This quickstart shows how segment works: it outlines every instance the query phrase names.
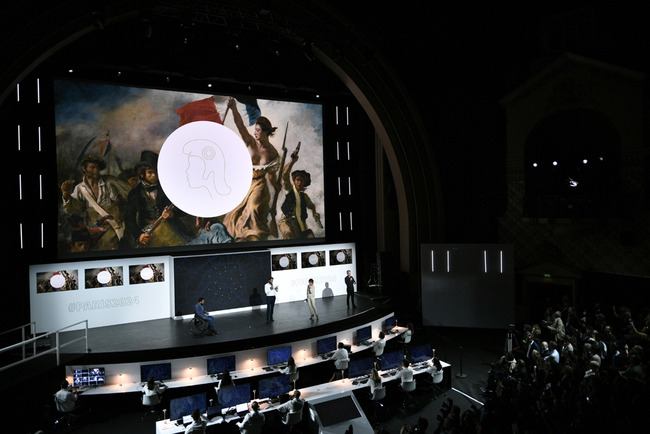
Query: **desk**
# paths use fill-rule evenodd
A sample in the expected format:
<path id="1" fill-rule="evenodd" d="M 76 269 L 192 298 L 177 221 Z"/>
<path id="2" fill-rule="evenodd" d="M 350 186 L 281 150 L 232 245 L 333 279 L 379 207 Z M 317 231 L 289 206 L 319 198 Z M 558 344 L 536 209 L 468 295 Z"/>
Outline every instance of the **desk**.
<path id="1" fill-rule="evenodd" d="M 309 402 L 319 401 L 328 398 L 354 392 L 356 390 L 370 387 L 368 383 L 364 384 L 359 383 L 355 385 L 351 379 L 344 379 L 305 388 L 300 388 L 301 398 Z M 184 426 L 176 426 L 174 422 L 167 420 L 156 422 L 156 434 L 175 434 L 184 432 Z M 267 400 L 257 400 L 260 405 L 260 410 L 262 413 L 273 411 L 282 404 L 276 403 L 271 403 Z M 208 422 L 208 426 L 225 422 L 237 421 L 241 419 L 238 415 L 228 415 L 223 418 L 216 418 Z M 430 360 L 412 365 L 414 377 L 427 371 Z M 395 376 L 389 376 L 382 379 L 382 383 L 385 384 L 395 380 Z M 441 361 L 443 370 L 450 368 L 451 364 Z M 381 371 L 380 375 L 385 374 L 389 371 Z M 422 369 L 417 368 L 422 367 Z"/>
<path id="2" fill-rule="evenodd" d="M 143 383 L 130 381 L 128 382 L 108 384 L 107 385 L 90 388 L 84 391 L 84 395 L 94 395 L 142 392 Z M 216 376 L 204 375 L 199 375 L 189 378 L 185 378 L 169 380 L 165 380 L 165 384 L 169 389 L 203 385 L 217 385 L 219 381 Z M 230 372 L 233 380 L 241 380 L 272 373 L 279 371 L 275 370 L 268 371 L 268 366 L 263 366 L 250 369 L 242 369 Z M 303 367 L 315 365 L 322 363 L 331 362 L 329 358 L 323 359 L 319 355 L 301 359 L 299 354 L 295 354 L 294 358 L 299 369 Z M 385 338 L 387 342 L 396 338 L 408 329 L 404 327 L 395 327 L 395 332 L 391 334 L 387 334 Z M 364 346 L 352 345 L 351 350 L 353 354 L 359 353 L 372 350 L 372 346 Z"/>

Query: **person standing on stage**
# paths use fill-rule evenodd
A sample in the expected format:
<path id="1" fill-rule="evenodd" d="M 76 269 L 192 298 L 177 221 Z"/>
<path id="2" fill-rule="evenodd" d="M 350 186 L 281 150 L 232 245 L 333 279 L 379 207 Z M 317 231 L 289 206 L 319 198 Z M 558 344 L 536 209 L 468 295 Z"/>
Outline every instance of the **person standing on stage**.
<path id="1" fill-rule="evenodd" d="M 205 310 L 203 306 L 206 300 L 202 297 L 200 297 L 197 303 L 194 308 L 195 315 L 199 317 L 204 320 L 208 321 L 210 327 L 209 331 L 210 335 L 217 335 L 220 333 L 214 329 L 214 321 L 213 317 L 208 314 Z"/>
<path id="2" fill-rule="evenodd" d="M 351 276 L 351 271 L 347 269 L 347 276 L 345 277 L 345 281 L 347 293 L 347 298 L 346 300 L 348 309 L 350 306 L 350 301 L 351 299 L 352 303 L 353 308 L 357 308 L 356 307 L 354 300 L 354 286 L 356 283 L 355 279 Z"/>
<path id="3" fill-rule="evenodd" d="M 309 307 L 311 315 L 309 319 L 312 320 L 315 314 L 317 320 L 319 319 L 315 304 L 315 294 L 316 290 L 313 279 L 309 279 L 309 283 L 307 287 L 307 300 Z"/>
<path id="4" fill-rule="evenodd" d="M 276 295 L 278 291 L 278 286 L 274 286 L 273 283 L 274 280 L 273 277 L 270 277 L 268 283 L 265 284 L 265 292 L 267 300 L 267 316 L 266 323 L 268 324 L 274 321 L 273 316 L 274 307 L 276 298 Z"/>

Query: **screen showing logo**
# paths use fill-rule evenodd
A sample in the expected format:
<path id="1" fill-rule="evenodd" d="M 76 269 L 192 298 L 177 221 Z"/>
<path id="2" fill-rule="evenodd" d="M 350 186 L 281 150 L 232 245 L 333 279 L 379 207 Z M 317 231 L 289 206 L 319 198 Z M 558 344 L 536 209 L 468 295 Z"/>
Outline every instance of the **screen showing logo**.
<path id="1" fill-rule="evenodd" d="M 210 217 L 223 215 L 230 211 L 243 201 L 251 185 L 252 173 L 252 163 L 245 144 L 236 133 L 220 124 L 207 121 L 196 121 L 184 125 L 175 130 L 167 139 L 161 148 L 158 163 L 158 169 L 160 184 L 168 198 L 180 209 L 188 214 L 200 217 Z"/>

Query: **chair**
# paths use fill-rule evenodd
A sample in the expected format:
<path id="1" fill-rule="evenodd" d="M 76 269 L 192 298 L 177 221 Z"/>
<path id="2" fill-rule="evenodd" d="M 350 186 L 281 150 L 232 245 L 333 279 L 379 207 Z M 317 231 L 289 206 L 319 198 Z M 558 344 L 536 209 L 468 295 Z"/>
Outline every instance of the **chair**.
<path id="1" fill-rule="evenodd" d="M 345 376 L 344 372 L 348 369 L 348 365 L 349 361 L 347 360 L 343 360 L 339 362 L 339 368 L 341 372 L 341 379 L 344 379 L 345 377 Z"/>
<path id="2" fill-rule="evenodd" d="M 435 394 L 435 389 L 437 389 L 442 392 L 443 392 L 446 397 L 446 391 L 445 391 L 438 386 L 437 385 L 441 383 L 443 380 L 443 373 L 445 373 L 441 370 L 436 373 L 436 374 L 432 376 L 432 380 L 434 392 L 434 399 L 437 399 L 437 394 Z"/>
<path id="3" fill-rule="evenodd" d="M 145 411 L 142 420 L 144 421 L 147 416 L 147 412 L 156 413 L 154 407 L 159 404 L 161 400 L 159 395 L 158 394 L 150 395 L 143 394 L 142 397 L 142 404 L 150 411 Z"/>
<path id="4" fill-rule="evenodd" d="M 293 383 L 293 390 L 297 389 L 296 388 L 296 382 L 299 378 L 299 373 L 297 370 L 295 373 L 291 373 L 289 379 L 291 380 L 289 381 Z"/>
<path id="5" fill-rule="evenodd" d="M 54 399 L 57 411 L 63 415 L 54 423 L 59 424 L 62 420 L 66 420 L 68 427 L 70 427 L 72 421 L 81 418 L 81 416 L 71 413 L 76 410 L 76 405 L 72 408 L 67 408 L 63 402 L 61 402 L 55 395 Z"/>
<path id="6" fill-rule="evenodd" d="M 209 328 L 209 323 L 205 320 L 195 315 L 193 319 L 191 320 L 189 325 L 190 333 L 194 335 L 200 335 L 206 332 Z"/>
<path id="7" fill-rule="evenodd" d="M 386 387 L 379 387 L 375 389 L 369 399 L 372 401 L 373 414 L 375 421 L 378 420 L 378 410 L 384 406 L 379 402 L 386 397 Z"/>
<path id="8" fill-rule="evenodd" d="M 294 427 L 302 421 L 302 415 L 303 411 L 301 409 L 300 411 L 287 413 L 286 416 L 282 420 L 285 426 L 289 426 L 290 433 L 291 432 L 293 432 Z"/>
<path id="9" fill-rule="evenodd" d="M 404 408 L 406 407 L 406 403 L 409 398 L 413 400 L 415 399 L 411 396 L 411 392 L 415 391 L 416 387 L 416 382 L 415 380 L 411 380 L 409 381 L 404 381 L 401 385 L 401 389 L 404 394 L 405 394 L 405 398 L 402 407 Z"/>

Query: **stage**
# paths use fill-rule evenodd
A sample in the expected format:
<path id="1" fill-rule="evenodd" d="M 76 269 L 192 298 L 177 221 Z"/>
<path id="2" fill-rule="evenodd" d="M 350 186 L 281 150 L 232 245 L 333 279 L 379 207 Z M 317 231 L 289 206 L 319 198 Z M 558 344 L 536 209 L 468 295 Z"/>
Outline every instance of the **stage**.
<path id="1" fill-rule="evenodd" d="M 177 319 L 169 318 L 105 327 L 88 329 L 88 342 L 89 352 L 85 357 L 85 363 L 130 363 L 143 361 L 232 352 L 263 346 L 278 345 L 288 341 L 335 333 L 339 330 L 363 324 L 391 312 L 392 306 L 387 298 L 378 298 L 359 293 L 355 297 L 357 309 L 346 307 L 346 295 L 317 299 L 316 303 L 319 319 L 309 320 L 310 313 L 306 301 L 275 304 L 274 322 L 266 324 L 266 306 L 257 306 L 250 310 L 227 313 L 213 313 L 215 327 L 219 335 L 192 335 L 189 328 L 190 319 Z M 84 356 L 84 347 L 81 342 L 64 349 L 68 356 Z M 62 343 L 83 335 L 83 331 L 73 331 L 60 334 Z M 211 307 L 206 299 L 206 308 Z"/>

